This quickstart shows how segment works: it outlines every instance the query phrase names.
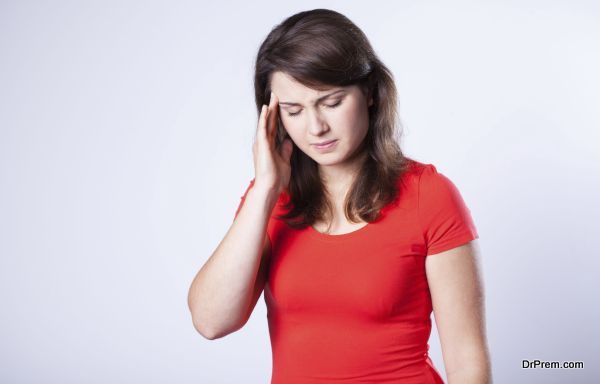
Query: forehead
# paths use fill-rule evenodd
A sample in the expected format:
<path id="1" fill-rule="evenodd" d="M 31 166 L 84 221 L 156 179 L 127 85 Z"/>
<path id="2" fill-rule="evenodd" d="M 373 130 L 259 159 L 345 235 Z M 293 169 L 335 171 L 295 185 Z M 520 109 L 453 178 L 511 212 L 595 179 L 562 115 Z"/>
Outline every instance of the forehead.
<path id="1" fill-rule="evenodd" d="M 318 98 L 334 91 L 342 89 L 350 90 L 350 87 L 336 86 L 323 86 L 322 89 L 318 90 L 310 88 L 297 81 L 292 77 L 287 74 L 280 71 L 276 71 L 271 76 L 271 88 L 281 101 L 285 100 L 286 101 L 300 102 L 302 101 L 313 102 Z"/>

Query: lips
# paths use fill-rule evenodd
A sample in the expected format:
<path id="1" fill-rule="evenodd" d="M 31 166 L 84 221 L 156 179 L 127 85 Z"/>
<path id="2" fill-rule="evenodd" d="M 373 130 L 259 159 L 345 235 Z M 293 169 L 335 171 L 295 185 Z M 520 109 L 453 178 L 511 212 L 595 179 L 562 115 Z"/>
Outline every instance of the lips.
<path id="1" fill-rule="evenodd" d="M 324 146 L 333 142 L 337 140 L 334 139 L 332 140 L 326 141 L 319 143 L 314 143 L 311 145 L 320 146 Z"/>
<path id="2" fill-rule="evenodd" d="M 318 143 L 312 144 L 314 146 L 315 150 L 321 153 L 324 153 L 334 151 L 338 141 L 337 139 L 333 139 L 335 140 L 331 140 L 322 142 L 322 144 Z"/>

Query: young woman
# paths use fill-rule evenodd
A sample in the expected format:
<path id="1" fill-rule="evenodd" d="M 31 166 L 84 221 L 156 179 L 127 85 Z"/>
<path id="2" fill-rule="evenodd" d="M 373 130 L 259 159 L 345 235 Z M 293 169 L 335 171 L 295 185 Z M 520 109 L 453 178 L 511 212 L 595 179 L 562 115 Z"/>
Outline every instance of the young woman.
<path id="1" fill-rule="evenodd" d="M 241 200 L 229 231 L 192 282 L 189 294 L 189 304 L 195 328 L 207 339 L 217 339 L 244 327 L 264 289 L 273 358 L 272 384 L 315 383 L 444 383 L 428 355 L 432 310 L 439 330 L 448 383 L 491 383 L 490 362 L 485 332 L 483 287 L 478 264 L 477 232 L 469 211 L 454 184 L 434 167 L 404 156 L 398 144 L 396 124 L 396 90 L 391 73 L 377 57 L 363 32 L 343 15 L 330 10 L 318 9 L 294 14 L 273 29 L 259 48 L 255 70 L 255 95 L 259 116 L 253 151 L 255 174 Z"/>

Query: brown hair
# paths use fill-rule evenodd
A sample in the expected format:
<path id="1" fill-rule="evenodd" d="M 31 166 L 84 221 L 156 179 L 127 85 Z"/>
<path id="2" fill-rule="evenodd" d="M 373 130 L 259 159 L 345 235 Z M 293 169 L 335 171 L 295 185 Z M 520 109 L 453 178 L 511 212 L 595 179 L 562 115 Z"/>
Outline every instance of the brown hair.
<path id="1" fill-rule="evenodd" d="M 347 196 L 345 203 L 345 215 L 352 222 L 366 221 L 373 222 L 379 217 L 380 210 L 398 196 L 397 179 L 406 169 L 410 159 L 404 156 L 399 145 L 400 132 L 397 128 L 397 93 L 391 72 L 378 58 L 365 35 L 351 20 L 336 11 L 325 9 L 314 9 L 292 15 L 273 28 L 261 45 L 256 57 L 254 83 L 256 107 L 259 114 L 263 104 L 269 104 L 271 74 L 276 71 L 281 71 L 308 87 L 319 90 L 329 86 L 359 85 L 364 93 L 373 95 L 373 103 L 369 108 L 369 129 L 363 143 L 364 149 L 368 154 Z M 290 199 L 284 207 L 288 212 L 278 217 L 294 228 L 303 228 L 325 218 L 327 212 L 333 213 L 331 203 L 327 200 L 324 186 L 319 175 L 318 164 L 294 144 L 291 159 L 291 175 L 287 193 Z M 276 136 L 277 150 L 287 134 L 279 118 Z"/>

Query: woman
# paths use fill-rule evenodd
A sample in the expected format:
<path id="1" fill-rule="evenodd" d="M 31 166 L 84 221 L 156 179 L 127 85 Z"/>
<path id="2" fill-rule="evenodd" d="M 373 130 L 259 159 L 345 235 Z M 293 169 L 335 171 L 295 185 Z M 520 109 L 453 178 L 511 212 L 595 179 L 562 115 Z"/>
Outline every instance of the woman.
<path id="1" fill-rule="evenodd" d="M 448 383 L 491 383 L 491 371 L 485 332 L 483 289 L 477 259 L 477 232 L 468 210 L 454 184 L 433 166 L 405 157 L 396 141 L 396 91 L 390 71 L 379 61 L 363 32 L 346 17 L 331 10 L 317 9 L 293 15 L 274 28 L 259 48 L 255 70 L 255 95 L 259 117 L 253 151 L 255 175 L 242 197 L 233 223 L 220 244 L 198 273 L 190 287 L 189 304 L 195 328 L 207 339 L 220 338 L 241 328 L 247 321 L 264 289 L 273 357 L 272 383 L 444 383 L 428 355 L 432 310 L 438 327 Z"/>

